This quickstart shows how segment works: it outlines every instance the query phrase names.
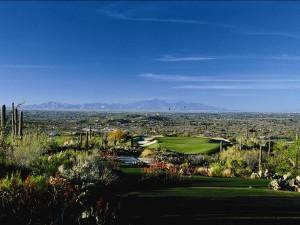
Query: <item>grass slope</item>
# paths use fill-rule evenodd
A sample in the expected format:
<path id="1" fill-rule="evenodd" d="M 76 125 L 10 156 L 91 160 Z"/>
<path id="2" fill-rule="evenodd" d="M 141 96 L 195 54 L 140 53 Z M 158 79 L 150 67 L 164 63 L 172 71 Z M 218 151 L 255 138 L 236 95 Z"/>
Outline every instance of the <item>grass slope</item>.
<path id="1" fill-rule="evenodd" d="M 300 193 L 295 192 L 283 191 L 277 191 L 269 190 L 268 187 L 269 180 L 263 179 L 253 179 L 231 178 L 205 177 L 199 176 L 191 176 L 189 185 L 184 187 L 177 187 L 165 188 L 157 190 L 152 190 L 144 192 L 133 192 L 128 195 L 133 195 L 141 197 L 182 197 L 205 198 L 212 198 L 245 197 L 261 196 L 272 197 L 300 197 Z"/>
<path id="2" fill-rule="evenodd" d="M 186 154 L 200 154 L 198 153 L 207 154 L 214 153 L 219 150 L 219 144 L 217 143 L 209 143 L 209 139 L 208 138 L 196 137 L 162 137 L 157 139 L 158 142 L 154 144 L 149 146 L 151 148 L 159 148 L 157 147 L 165 148 L 169 150 L 178 152 Z"/>
<path id="3" fill-rule="evenodd" d="M 189 185 L 184 187 L 175 186 L 173 187 L 132 192 L 122 196 L 123 217 L 127 224 L 138 225 L 144 225 L 170 224 L 177 225 L 186 224 L 193 225 L 204 224 L 208 225 L 212 224 L 229 225 L 254 225 L 273 225 L 300 224 L 300 218 L 299 214 L 300 206 L 300 193 L 283 191 L 272 191 L 267 188 L 268 180 L 260 179 L 222 178 L 210 177 L 192 176 Z"/>
<path id="4" fill-rule="evenodd" d="M 246 197 L 244 196 L 251 197 L 257 196 L 274 197 L 300 197 L 300 194 L 295 192 L 281 191 L 274 191 L 266 189 L 247 188 L 225 187 L 178 187 L 174 188 L 170 188 L 140 193 L 138 196 L 141 197 L 182 197 L 205 198 L 221 198 L 242 197 Z"/>

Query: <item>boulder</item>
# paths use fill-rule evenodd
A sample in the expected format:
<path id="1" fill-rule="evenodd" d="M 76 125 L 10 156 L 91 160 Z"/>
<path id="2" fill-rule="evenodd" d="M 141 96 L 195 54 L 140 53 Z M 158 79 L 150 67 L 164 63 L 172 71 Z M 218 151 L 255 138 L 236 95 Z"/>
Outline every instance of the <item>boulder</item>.
<path id="1" fill-rule="evenodd" d="M 270 184 L 269 185 L 270 188 L 274 190 L 280 190 L 281 188 L 279 182 L 276 180 L 271 180 Z"/>
<path id="2" fill-rule="evenodd" d="M 232 169 L 228 168 L 224 169 L 222 172 L 222 176 L 227 177 L 233 177 L 234 175 L 232 171 Z"/>
<path id="3" fill-rule="evenodd" d="M 197 167 L 195 170 L 195 174 L 199 175 L 206 176 L 208 175 L 208 171 L 207 168 L 203 167 Z"/>

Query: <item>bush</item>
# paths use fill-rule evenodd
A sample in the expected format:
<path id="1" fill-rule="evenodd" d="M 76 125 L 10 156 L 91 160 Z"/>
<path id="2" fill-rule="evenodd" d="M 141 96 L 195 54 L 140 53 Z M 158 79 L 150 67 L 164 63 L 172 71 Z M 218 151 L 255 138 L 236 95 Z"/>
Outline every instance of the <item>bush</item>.
<path id="1" fill-rule="evenodd" d="M 180 181 L 179 171 L 180 173 L 179 167 L 174 165 L 170 163 L 160 162 L 156 162 L 158 163 L 151 164 L 151 166 L 147 168 L 144 168 L 144 173 L 141 182 L 146 183 L 148 183 L 152 185 L 163 185 L 175 183 L 176 183 Z"/>
<path id="2" fill-rule="evenodd" d="M 223 175 L 223 170 L 226 169 L 225 166 L 220 163 L 216 162 L 212 164 L 211 164 L 209 169 L 208 170 L 208 175 L 211 176 L 215 176 L 222 177 Z"/>
<path id="3" fill-rule="evenodd" d="M 24 135 L 22 139 L 17 139 L 12 142 L 13 149 L 12 154 L 12 158 L 15 163 L 20 166 L 29 167 L 32 161 L 36 160 L 38 158 L 42 155 L 47 151 L 47 143 L 48 139 L 46 135 L 35 133 L 28 133 Z"/>
<path id="4" fill-rule="evenodd" d="M 275 145 L 273 152 L 270 158 L 269 159 L 269 167 L 270 171 L 279 175 L 283 175 L 288 173 L 292 173 L 293 176 L 297 176 L 297 167 L 296 163 L 297 159 L 297 152 L 300 146 L 300 139 L 298 139 L 290 146 L 289 146 L 284 142 L 280 142 Z"/>
<path id="5" fill-rule="evenodd" d="M 6 175 L 6 177 L 5 178 L 0 180 L 0 189 L 7 189 L 7 190 L 12 188 L 16 186 L 21 186 L 23 183 L 19 173 L 14 173 L 10 175 Z"/>
<path id="6" fill-rule="evenodd" d="M 241 150 L 237 148 L 233 147 L 225 151 L 220 152 L 219 155 L 219 160 L 224 164 L 226 168 L 231 169 L 233 174 L 236 176 L 241 177 L 247 177 L 251 175 L 253 171 L 259 170 L 258 169 L 259 151 L 257 150 Z M 264 160 L 267 157 L 263 157 Z"/>
<path id="7" fill-rule="evenodd" d="M 154 157 L 155 155 L 155 150 L 153 149 L 144 149 L 141 154 L 140 157 Z"/>
<path id="8" fill-rule="evenodd" d="M 188 160 L 191 166 L 207 166 L 209 163 L 210 158 L 211 158 L 210 156 L 198 154 L 199 155 L 189 155 L 187 156 L 187 160 Z"/>
<path id="9" fill-rule="evenodd" d="M 115 207 L 111 207 L 111 199 L 109 195 L 102 192 L 92 192 L 88 190 L 83 190 L 77 187 L 65 179 L 60 177 L 51 177 L 47 179 L 41 176 L 32 176 L 28 177 L 23 181 L 18 174 L 14 174 L 4 179 L 0 180 L 0 209 L 1 215 L 0 220 L 0 224 L 32 224 L 36 225 L 43 224 L 47 225 L 72 224 L 115 224 Z"/>
<path id="10" fill-rule="evenodd" d="M 76 155 L 74 164 L 70 167 L 66 167 L 65 165 L 60 165 L 59 170 L 60 174 L 67 179 L 75 182 L 76 183 L 89 183 L 106 186 L 111 184 L 117 180 L 117 176 L 113 173 L 111 169 L 107 168 L 103 161 L 99 156 L 95 154 L 89 155 Z"/>
<path id="11" fill-rule="evenodd" d="M 292 173 L 289 173 L 282 176 L 279 176 L 271 180 L 271 181 L 269 184 L 269 188 L 273 189 L 274 190 L 284 190 L 295 191 L 300 192 L 300 176 L 294 177 L 290 174 Z"/>
<path id="12" fill-rule="evenodd" d="M 65 150 L 67 151 L 57 153 L 50 156 L 45 155 L 38 158 L 31 162 L 30 167 L 32 170 L 34 174 L 43 174 L 47 176 L 54 176 L 58 171 L 58 167 L 62 165 L 66 167 L 71 167 L 75 161 L 76 159 L 76 155 L 83 154 L 85 154 L 81 152 L 77 152 L 73 150 Z"/>

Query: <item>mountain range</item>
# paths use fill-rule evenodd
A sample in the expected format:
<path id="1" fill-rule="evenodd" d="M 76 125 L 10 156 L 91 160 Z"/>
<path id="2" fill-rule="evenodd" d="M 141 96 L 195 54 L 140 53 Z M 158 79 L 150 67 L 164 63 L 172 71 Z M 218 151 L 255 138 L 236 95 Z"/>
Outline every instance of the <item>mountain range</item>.
<path id="1" fill-rule="evenodd" d="M 95 103 L 75 104 L 63 103 L 51 101 L 49 102 L 39 104 L 27 105 L 23 105 L 22 108 L 26 110 L 53 110 L 62 111 L 66 110 L 73 111 L 82 111 L 80 110 L 89 111 L 133 111 L 156 112 L 223 112 L 228 110 L 207 105 L 199 103 L 194 103 L 181 101 L 175 102 L 168 102 L 163 100 L 153 99 L 151 100 L 147 100 L 130 103 Z"/>

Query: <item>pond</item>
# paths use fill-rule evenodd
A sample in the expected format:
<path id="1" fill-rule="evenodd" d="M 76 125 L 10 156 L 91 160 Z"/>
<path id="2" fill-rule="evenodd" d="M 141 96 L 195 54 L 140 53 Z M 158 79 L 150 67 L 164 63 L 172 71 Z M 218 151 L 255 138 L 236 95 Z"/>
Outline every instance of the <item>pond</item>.
<path id="1" fill-rule="evenodd" d="M 142 163 L 138 158 L 131 156 L 119 156 L 117 157 L 119 161 L 125 164 L 132 165 L 134 165 Z"/>
<path id="2" fill-rule="evenodd" d="M 150 164 L 151 163 L 151 159 L 145 158 L 139 158 L 132 156 L 118 156 L 117 159 L 121 162 L 128 165 L 146 164 Z"/>

